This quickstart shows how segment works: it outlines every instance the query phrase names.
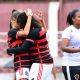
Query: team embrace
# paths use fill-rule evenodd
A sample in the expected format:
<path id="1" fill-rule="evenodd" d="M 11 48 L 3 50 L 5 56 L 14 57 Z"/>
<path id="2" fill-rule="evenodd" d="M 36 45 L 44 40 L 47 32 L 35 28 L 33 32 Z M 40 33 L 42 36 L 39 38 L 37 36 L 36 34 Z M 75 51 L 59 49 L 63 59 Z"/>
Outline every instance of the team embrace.
<path id="1" fill-rule="evenodd" d="M 8 48 L 7 50 L 7 54 L 11 56 L 13 53 L 14 55 L 14 69 L 16 76 L 16 80 L 48 80 L 51 74 L 52 72 L 54 76 L 54 78 L 56 80 L 55 69 L 53 63 L 53 59 L 51 55 L 50 54 L 50 50 L 48 46 L 47 38 L 46 37 L 46 33 L 47 31 L 46 26 L 44 21 L 42 12 L 38 10 L 38 15 L 34 14 L 36 15 L 33 16 L 32 10 L 28 8 L 27 12 L 25 9 L 25 11 L 21 11 L 14 9 L 12 11 L 10 22 L 10 29 L 8 33 L 8 42 L 10 42 L 11 48 Z"/>

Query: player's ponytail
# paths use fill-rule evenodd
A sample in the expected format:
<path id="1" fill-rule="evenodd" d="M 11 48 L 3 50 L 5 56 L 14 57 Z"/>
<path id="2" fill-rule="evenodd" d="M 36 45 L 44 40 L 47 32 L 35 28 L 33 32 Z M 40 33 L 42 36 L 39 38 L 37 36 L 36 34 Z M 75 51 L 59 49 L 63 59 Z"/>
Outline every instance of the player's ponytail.
<path id="1" fill-rule="evenodd" d="M 69 25 L 73 25 L 73 20 L 71 19 L 76 17 L 75 16 L 76 12 L 80 11 L 76 9 L 74 10 L 68 14 L 67 18 L 67 22 Z"/>
<path id="2" fill-rule="evenodd" d="M 11 29 L 13 25 L 13 21 L 12 20 L 13 18 L 17 19 L 20 14 L 20 12 L 15 9 L 13 9 L 12 12 L 10 20 L 10 29 Z"/>
<path id="3" fill-rule="evenodd" d="M 14 9 L 13 8 L 12 13 L 13 13 L 18 10 Z"/>
<path id="4" fill-rule="evenodd" d="M 11 15 L 16 11 L 18 10 L 14 9 L 13 8 Z M 12 27 L 12 23 L 10 18 L 10 30 Z"/>

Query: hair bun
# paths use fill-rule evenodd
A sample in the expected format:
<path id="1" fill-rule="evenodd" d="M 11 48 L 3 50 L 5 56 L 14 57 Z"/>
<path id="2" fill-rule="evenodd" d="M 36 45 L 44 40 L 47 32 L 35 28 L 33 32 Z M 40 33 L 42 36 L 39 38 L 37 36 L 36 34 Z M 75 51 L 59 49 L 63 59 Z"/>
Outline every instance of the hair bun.
<path id="1" fill-rule="evenodd" d="M 12 13 L 18 10 L 14 9 L 13 8 Z"/>

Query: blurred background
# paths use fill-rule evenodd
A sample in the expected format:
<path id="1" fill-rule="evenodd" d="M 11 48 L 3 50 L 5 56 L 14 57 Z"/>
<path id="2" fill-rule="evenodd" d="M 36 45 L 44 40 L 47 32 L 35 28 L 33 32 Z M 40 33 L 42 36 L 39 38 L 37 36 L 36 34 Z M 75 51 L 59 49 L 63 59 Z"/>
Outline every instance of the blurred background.
<path id="1" fill-rule="evenodd" d="M 54 61 L 55 68 L 56 70 L 57 80 L 64 80 L 64 75 L 63 77 L 61 65 L 63 53 L 60 48 L 61 46 L 61 36 L 62 32 L 68 25 L 66 24 L 66 20 L 68 13 L 74 9 L 80 9 L 80 0 L 0 0 L 0 80 L 13 80 L 14 74 L 13 63 L 12 64 L 13 60 L 13 56 L 8 56 L 6 52 L 6 50 L 8 46 L 7 45 L 7 32 L 8 32 L 10 28 L 9 29 L 10 18 L 12 9 L 19 9 L 26 10 L 27 8 L 31 8 L 34 14 L 37 14 L 37 10 L 43 11 L 42 12 L 44 16 L 44 19 L 48 30 L 47 34 L 47 38 L 49 43 L 50 51 L 52 52 L 50 52 L 53 57 Z M 54 80 L 52 75 L 51 77 L 52 79 L 50 80 Z"/>

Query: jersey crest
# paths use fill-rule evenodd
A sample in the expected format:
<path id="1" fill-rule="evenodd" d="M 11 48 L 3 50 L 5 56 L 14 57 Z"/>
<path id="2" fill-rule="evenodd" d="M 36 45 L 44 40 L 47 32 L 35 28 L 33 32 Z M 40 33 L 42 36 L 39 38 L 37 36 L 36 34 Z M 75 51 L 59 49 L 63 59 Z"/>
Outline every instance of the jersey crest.
<path id="1" fill-rule="evenodd" d="M 74 76 L 76 80 L 79 80 L 79 74 L 77 74 Z"/>

